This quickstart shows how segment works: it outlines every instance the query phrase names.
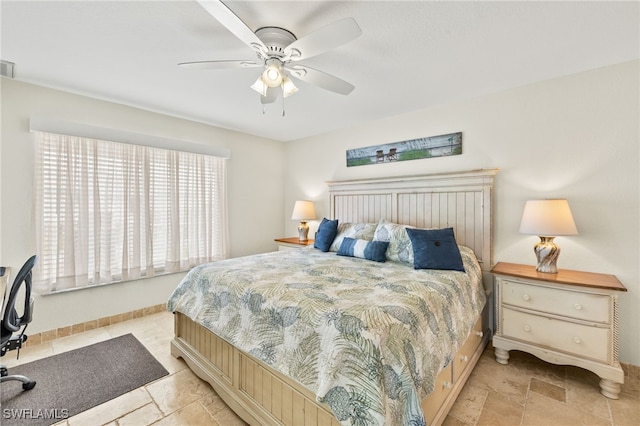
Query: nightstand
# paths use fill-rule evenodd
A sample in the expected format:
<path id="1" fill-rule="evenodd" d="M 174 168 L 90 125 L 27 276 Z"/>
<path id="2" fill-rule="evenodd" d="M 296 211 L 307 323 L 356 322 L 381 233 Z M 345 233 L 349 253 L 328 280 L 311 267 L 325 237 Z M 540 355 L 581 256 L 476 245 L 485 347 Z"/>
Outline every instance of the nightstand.
<path id="1" fill-rule="evenodd" d="M 617 399 L 620 392 L 620 386 L 624 381 L 624 374 L 619 363 L 618 333 L 619 329 L 618 294 L 627 290 L 614 275 L 610 275 L 560 269 L 557 273 L 540 273 L 532 266 L 500 262 L 491 270 L 495 277 L 496 291 L 496 331 L 493 341 L 497 363 L 508 364 L 509 350 L 521 350 L 532 354 L 545 361 L 556 364 L 577 366 L 593 372 L 600 377 L 601 393 L 608 398 Z"/>
<path id="2" fill-rule="evenodd" d="M 303 247 L 314 244 L 314 240 L 310 239 L 306 241 L 301 241 L 296 237 L 292 237 L 290 238 L 281 238 L 273 240 L 278 244 L 278 251 L 303 248 Z"/>

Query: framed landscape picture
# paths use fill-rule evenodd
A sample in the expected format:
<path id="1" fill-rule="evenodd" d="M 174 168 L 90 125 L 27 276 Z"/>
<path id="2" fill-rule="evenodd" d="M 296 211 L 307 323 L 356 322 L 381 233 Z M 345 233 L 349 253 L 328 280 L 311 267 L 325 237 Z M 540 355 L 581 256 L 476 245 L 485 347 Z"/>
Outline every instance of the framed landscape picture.
<path id="1" fill-rule="evenodd" d="M 448 134 L 414 139 L 410 140 L 367 147 L 351 149 L 346 151 L 346 157 L 347 167 L 411 160 L 456 155 L 462 154 L 462 132 Z"/>

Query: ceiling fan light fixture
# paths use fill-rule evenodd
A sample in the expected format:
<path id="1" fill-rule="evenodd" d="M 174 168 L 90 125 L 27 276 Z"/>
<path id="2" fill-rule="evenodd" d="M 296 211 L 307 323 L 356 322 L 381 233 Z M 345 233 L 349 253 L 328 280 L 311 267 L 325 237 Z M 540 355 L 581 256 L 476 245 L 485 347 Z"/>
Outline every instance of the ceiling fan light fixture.
<path id="1" fill-rule="evenodd" d="M 284 76 L 282 80 L 282 84 L 283 96 L 285 98 L 294 94 L 299 90 L 294 84 L 292 80 L 286 76 Z"/>
<path id="2" fill-rule="evenodd" d="M 347 82 L 330 74 L 302 65 L 293 64 L 316 56 L 343 45 L 360 36 L 363 32 L 353 18 L 345 18 L 324 26 L 299 39 L 291 32 L 281 27 L 271 26 L 262 27 L 254 31 L 243 22 L 222 0 L 198 0 L 202 7 L 241 41 L 255 51 L 258 61 L 242 60 L 222 60 L 187 62 L 179 63 L 180 66 L 197 69 L 248 68 L 264 66 L 258 80 L 250 87 L 262 96 L 262 104 L 273 102 L 278 92 L 273 90 L 269 91 L 270 88 L 282 87 L 283 99 L 299 91 L 288 78 L 293 77 L 326 90 L 343 95 L 349 94 L 355 87 Z"/>
<path id="3" fill-rule="evenodd" d="M 262 96 L 266 96 L 267 94 L 268 87 L 263 80 L 262 75 L 250 86 L 250 87 L 257 92 Z"/>

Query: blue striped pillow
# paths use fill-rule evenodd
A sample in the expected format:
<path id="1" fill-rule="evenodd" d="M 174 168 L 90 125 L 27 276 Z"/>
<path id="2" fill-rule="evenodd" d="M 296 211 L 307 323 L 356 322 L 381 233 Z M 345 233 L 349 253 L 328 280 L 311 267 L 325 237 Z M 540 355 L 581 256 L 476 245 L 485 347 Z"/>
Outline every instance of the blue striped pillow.
<path id="1" fill-rule="evenodd" d="M 345 237 L 342 242 L 338 251 L 337 254 L 343 256 L 356 257 L 379 262 L 385 262 L 386 258 L 386 251 L 389 244 L 388 242 L 378 241 L 370 241 Z"/>

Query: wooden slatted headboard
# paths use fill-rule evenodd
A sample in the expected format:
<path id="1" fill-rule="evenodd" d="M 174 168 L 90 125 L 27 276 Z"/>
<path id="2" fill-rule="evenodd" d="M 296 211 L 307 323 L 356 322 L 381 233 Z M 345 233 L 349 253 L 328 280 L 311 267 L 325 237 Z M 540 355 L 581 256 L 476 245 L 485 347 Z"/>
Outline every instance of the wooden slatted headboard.
<path id="1" fill-rule="evenodd" d="M 358 180 L 328 182 L 330 198 L 330 210 L 332 218 L 336 218 L 343 222 L 377 222 L 382 218 L 391 222 L 409 225 L 421 228 L 436 228 L 453 227 L 457 242 L 473 249 L 484 272 L 489 272 L 493 264 L 493 229 L 492 215 L 493 183 L 497 168 L 464 172 Z"/>

